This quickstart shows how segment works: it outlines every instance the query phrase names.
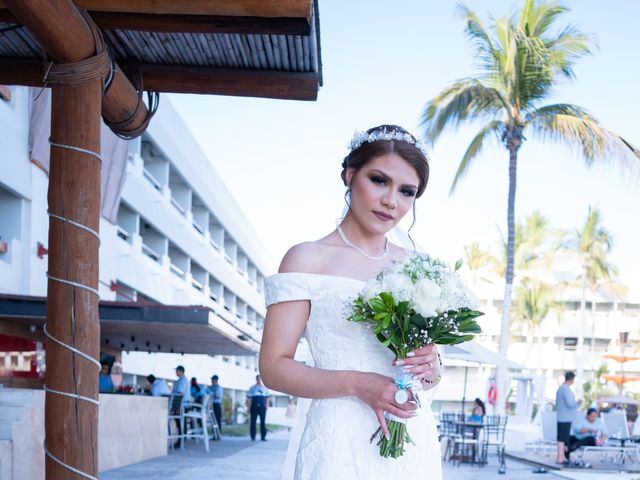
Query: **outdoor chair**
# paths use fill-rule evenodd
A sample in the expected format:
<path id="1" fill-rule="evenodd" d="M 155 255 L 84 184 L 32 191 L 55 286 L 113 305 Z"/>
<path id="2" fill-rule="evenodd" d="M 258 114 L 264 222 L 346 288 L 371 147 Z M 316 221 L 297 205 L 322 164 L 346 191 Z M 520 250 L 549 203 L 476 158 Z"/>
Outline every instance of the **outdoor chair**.
<path id="1" fill-rule="evenodd" d="M 482 448 L 482 463 L 486 464 L 488 460 L 489 448 L 495 448 L 500 462 L 500 466 L 498 472 L 501 474 L 506 472 L 505 452 L 505 435 L 508 416 L 493 415 L 495 416 L 485 416 L 484 419 L 483 439 Z"/>
<path id="2" fill-rule="evenodd" d="M 168 436 L 169 448 L 173 451 L 175 440 L 181 440 L 181 448 L 183 448 L 183 436 L 180 432 L 184 432 L 183 420 L 181 415 L 182 411 L 181 407 L 183 395 L 172 393 L 168 398 L 168 416 L 167 414 L 168 421 L 167 425 L 168 429 Z M 179 432 L 176 423 L 180 425 L 180 430 Z"/>
<path id="3" fill-rule="evenodd" d="M 188 402 L 183 405 L 182 411 L 184 438 L 188 438 L 203 439 L 205 446 L 205 450 L 209 453 L 209 443 L 210 437 L 209 430 L 210 426 L 215 438 L 219 438 L 219 429 L 217 423 L 215 423 L 215 418 L 212 414 L 211 404 L 212 395 L 208 393 L 203 396 L 202 403 L 198 403 Z"/>
<path id="4" fill-rule="evenodd" d="M 214 414 L 213 407 L 213 395 L 208 395 L 207 400 L 203 400 L 203 404 L 206 410 L 211 428 L 211 439 L 215 440 L 219 440 L 221 435 L 221 426 L 218 424 Z"/>
<path id="5" fill-rule="evenodd" d="M 458 426 L 453 423 L 454 420 L 461 420 L 461 414 L 455 413 L 448 413 L 442 412 L 440 415 L 439 433 L 441 444 L 444 440 L 445 449 L 442 458 L 444 460 L 448 459 L 449 454 L 452 450 L 455 440 L 460 437 Z"/>
<path id="6" fill-rule="evenodd" d="M 557 415 L 555 411 L 541 411 L 541 421 L 542 439 L 535 441 L 534 448 L 537 453 L 541 453 L 546 456 L 557 455 Z"/>
<path id="7" fill-rule="evenodd" d="M 606 446 L 619 446 L 624 447 L 625 442 L 630 439 L 626 413 L 622 412 L 611 411 L 609 412 L 602 413 L 602 417 L 608 432 L 610 438 L 606 442 Z"/>

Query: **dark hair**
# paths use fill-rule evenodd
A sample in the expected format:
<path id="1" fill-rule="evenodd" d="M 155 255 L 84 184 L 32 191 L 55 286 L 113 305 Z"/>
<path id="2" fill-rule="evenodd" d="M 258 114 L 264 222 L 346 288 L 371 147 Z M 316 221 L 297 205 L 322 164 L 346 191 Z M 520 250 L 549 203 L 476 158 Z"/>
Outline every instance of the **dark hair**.
<path id="1" fill-rule="evenodd" d="M 180 371 L 184 373 L 185 372 L 185 368 L 181 365 L 180 365 L 175 368 L 177 369 L 175 370 Z"/>
<path id="2" fill-rule="evenodd" d="M 485 416 L 486 414 L 486 408 L 484 403 L 480 398 L 476 398 L 474 401 L 475 404 L 480 407 L 482 411 L 482 415 Z"/>
<path id="3" fill-rule="evenodd" d="M 564 376 L 565 377 L 565 381 L 569 381 L 574 379 L 575 377 L 575 373 L 572 371 L 567 371 Z"/>
<path id="4" fill-rule="evenodd" d="M 153 375 L 151 374 L 146 377 L 146 378 L 148 382 L 152 384 L 156 381 L 156 377 Z"/>
<path id="5" fill-rule="evenodd" d="M 589 408 L 586 413 L 587 416 L 591 415 L 593 413 L 598 413 L 598 410 L 595 408 Z"/>
<path id="6" fill-rule="evenodd" d="M 219 378 L 218 375 L 213 375 L 211 378 L 211 380 L 216 380 L 216 382 Z"/>
<path id="7" fill-rule="evenodd" d="M 196 377 L 192 377 L 191 380 L 191 385 L 194 386 L 198 386 L 197 378 Z"/>
<path id="8" fill-rule="evenodd" d="M 369 163 L 372 159 L 386 154 L 395 153 L 401 157 L 415 169 L 419 178 L 419 184 L 416 194 L 416 198 L 420 197 L 424 192 L 429 178 L 429 167 L 428 160 L 425 154 L 415 145 L 405 141 L 392 139 L 393 140 L 378 140 L 370 142 L 365 142 L 350 152 L 345 158 L 342 164 L 341 178 L 346 186 L 351 186 L 347 183 L 346 176 L 348 168 L 354 168 L 354 176 L 352 180 L 362 167 Z M 410 135 L 415 142 L 416 138 L 403 128 L 396 125 L 380 125 L 369 129 L 366 133 L 370 134 L 378 131 L 397 132 Z"/>

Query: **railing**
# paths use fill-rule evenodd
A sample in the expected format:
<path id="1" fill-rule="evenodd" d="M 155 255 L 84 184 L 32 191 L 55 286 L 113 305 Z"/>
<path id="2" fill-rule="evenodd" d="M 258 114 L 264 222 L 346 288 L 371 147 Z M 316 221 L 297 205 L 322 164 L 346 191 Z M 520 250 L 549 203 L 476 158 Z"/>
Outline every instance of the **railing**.
<path id="1" fill-rule="evenodd" d="M 128 242 L 130 237 L 130 233 L 121 226 L 117 224 L 116 229 L 117 227 L 117 236 L 122 239 Z"/>
<path id="2" fill-rule="evenodd" d="M 177 266 L 173 264 L 170 264 L 170 271 L 175 274 L 181 278 L 184 278 L 185 274 L 185 272 Z"/>
<path id="3" fill-rule="evenodd" d="M 143 175 L 147 180 L 151 182 L 155 189 L 160 190 L 162 189 L 161 185 L 157 179 L 145 168 L 143 168 Z"/>
<path id="4" fill-rule="evenodd" d="M 203 284 L 194 279 L 193 278 L 191 282 L 193 287 L 200 291 L 203 291 Z"/>
<path id="5" fill-rule="evenodd" d="M 171 204 L 183 215 L 185 215 L 186 211 L 185 207 L 184 207 L 173 197 L 171 197 Z"/>
<path id="6" fill-rule="evenodd" d="M 200 234 L 204 235 L 204 230 L 202 226 L 201 226 L 194 220 L 192 223 L 193 226 L 195 230 L 199 232 Z"/>
<path id="7" fill-rule="evenodd" d="M 151 248 L 143 243 L 142 246 L 142 250 L 143 254 L 144 254 L 153 260 L 157 262 L 160 258 L 158 254 Z"/>

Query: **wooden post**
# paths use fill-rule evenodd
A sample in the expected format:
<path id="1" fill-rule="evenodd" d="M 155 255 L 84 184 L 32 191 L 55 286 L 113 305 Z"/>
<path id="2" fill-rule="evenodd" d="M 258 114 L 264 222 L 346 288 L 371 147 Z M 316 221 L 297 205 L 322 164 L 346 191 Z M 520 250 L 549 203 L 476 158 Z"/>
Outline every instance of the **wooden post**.
<path id="1" fill-rule="evenodd" d="M 59 146 L 52 145 L 49 176 L 48 207 L 50 212 L 47 311 L 47 330 L 56 341 L 48 341 L 46 347 L 47 364 L 45 414 L 46 480 L 77 479 L 98 478 L 98 369 L 94 362 L 60 344 L 65 344 L 95 359 L 99 356 L 98 276 L 98 238 L 77 225 L 84 225 L 95 232 L 99 230 L 100 208 L 100 159 L 72 148 L 77 148 L 99 153 L 102 92 L 102 78 L 95 78 L 78 85 L 53 85 L 52 97 L 51 141 Z M 68 0 L 28 1 L 6 0 L 6 4 L 15 16 L 24 23 L 54 61 L 64 63 L 75 62 L 94 56 L 96 45 L 91 30 L 73 3 Z"/>
<path id="2" fill-rule="evenodd" d="M 47 392 L 45 407 L 46 446 L 50 453 L 70 466 L 98 478 L 98 406 L 86 401 Z M 52 146 L 50 166 L 48 200 L 50 212 L 82 224 L 97 232 L 99 228 L 100 208 L 100 161 L 88 154 Z M 94 292 L 50 279 L 48 283 L 47 324 L 51 335 L 94 358 L 98 358 L 100 332 L 98 310 L 99 297 Z M 52 142 L 78 147 L 96 152 L 100 152 L 100 119 L 102 88 L 100 78 L 79 86 L 57 86 L 52 89 Z M 49 261 L 48 272 L 51 277 L 68 280 L 97 290 L 99 277 L 98 239 L 74 225 L 51 218 L 49 225 Z M 98 399 L 98 368 L 86 359 L 49 340 L 46 349 L 47 370 L 46 381 L 47 388 L 58 391 L 75 393 L 93 399 Z M 85 479 L 47 457 L 46 462 L 46 479 Z"/>

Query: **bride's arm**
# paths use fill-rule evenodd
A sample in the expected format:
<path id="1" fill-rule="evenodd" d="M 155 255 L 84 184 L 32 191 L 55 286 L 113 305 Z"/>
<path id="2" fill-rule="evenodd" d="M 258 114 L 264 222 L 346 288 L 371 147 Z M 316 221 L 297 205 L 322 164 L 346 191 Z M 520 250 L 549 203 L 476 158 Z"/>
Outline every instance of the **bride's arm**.
<path id="1" fill-rule="evenodd" d="M 294 360 L 295 352 L 310 313 L 310 303 L 306 300 L 284 302 L 270 306 L 266 316 L 260 355 L 260 372 L 265 385 L 272 389 L 296 396 L 315 399 L 348 396 L 355 396 L 359 398 L 373 409 L 385 433 L 387 432 L 384 411 L 402 418 L 409 418 L 415 415 L 415 405 L 411 403 L 397 405 L 394 400 L 395 393 L 398 389 L 391 378 L 371 372 L 325 370 L 307 366 Z"/>

